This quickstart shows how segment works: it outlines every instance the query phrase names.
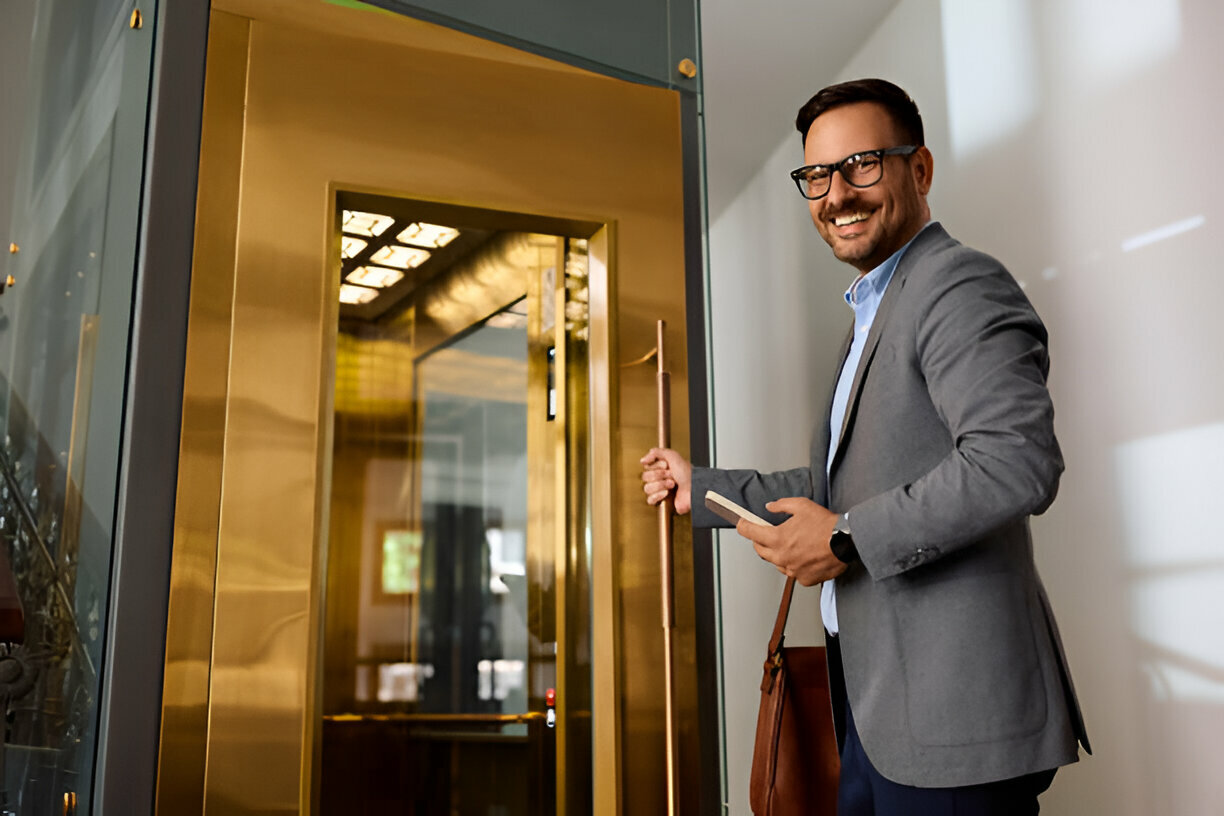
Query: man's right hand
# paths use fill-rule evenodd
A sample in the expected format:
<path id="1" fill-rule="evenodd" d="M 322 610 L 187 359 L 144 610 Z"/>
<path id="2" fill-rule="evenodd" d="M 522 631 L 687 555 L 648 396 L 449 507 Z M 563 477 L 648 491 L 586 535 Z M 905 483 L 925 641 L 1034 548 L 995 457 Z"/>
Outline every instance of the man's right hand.
<path id="1" fill-rule="evenodd" d="M 692 468 L 689 462 L 676 451 L 668 448 L 652 448 L 640 461 L 643 467 L 642 477 L 648 504 L 656 505 L 665 499 L 672 488 L 676 491 L 674 504 L 677 514 L 687 514 L 691 508 L 691 486 Z"/>

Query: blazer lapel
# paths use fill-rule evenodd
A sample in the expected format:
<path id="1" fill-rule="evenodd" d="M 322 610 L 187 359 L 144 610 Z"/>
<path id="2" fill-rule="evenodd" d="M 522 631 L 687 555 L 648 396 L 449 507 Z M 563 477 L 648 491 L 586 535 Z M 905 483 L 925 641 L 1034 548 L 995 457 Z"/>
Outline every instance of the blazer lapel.
<path id="1" fill-rule="evenodd" d="M 842 453 L 842 444 L 857 408 L 862 384 L 878 346 L 881 335 L 888 321 L 889 314 L 898 298 L 910 271 L 921 259 L 929 247 L 940 240 L 951 240 L 940 224 L 934 223 L 922 231 L 900 260 L 873 320 L 851 387 L 837 444 L 838 448 L 831 466 L 836 467 Z"/>

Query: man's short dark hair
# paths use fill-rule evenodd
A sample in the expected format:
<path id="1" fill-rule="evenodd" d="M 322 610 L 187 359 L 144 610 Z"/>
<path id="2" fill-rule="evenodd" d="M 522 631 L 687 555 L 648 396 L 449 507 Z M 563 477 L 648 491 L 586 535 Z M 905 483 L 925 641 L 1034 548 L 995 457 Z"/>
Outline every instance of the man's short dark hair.
<path id="1" fill-rule="evenodd" d="M 924 145 L 924 134 L 922 120 L 916 104 L 905 91 L 893 83 L 877 78 L 867 78 L 830 85 L 817 92 L 798 112 L 796 126 L 804 142 L 811 126 L 815 119 L 831 109 L 854 103 L 869 102 L 878 104 L 885 108 L 897 127 L 905 143 L 920 146 Z"/>

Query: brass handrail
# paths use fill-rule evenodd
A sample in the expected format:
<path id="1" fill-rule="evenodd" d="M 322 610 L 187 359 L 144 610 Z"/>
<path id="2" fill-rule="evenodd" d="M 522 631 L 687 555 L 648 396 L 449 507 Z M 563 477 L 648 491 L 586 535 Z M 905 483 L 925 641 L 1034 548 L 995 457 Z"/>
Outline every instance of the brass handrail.
<path id="1" fill-rule="evenodd" d="M 536 711 L 506 714 L 482 713 L 403 713 L 365 714 L 349 713 L 324 715 L 323 720 L 331 722 L 387 722 L 452 724 L 457 723 L 484 724 L 498 725 L 527 723 L 545 718 L 545 713 Z"/>

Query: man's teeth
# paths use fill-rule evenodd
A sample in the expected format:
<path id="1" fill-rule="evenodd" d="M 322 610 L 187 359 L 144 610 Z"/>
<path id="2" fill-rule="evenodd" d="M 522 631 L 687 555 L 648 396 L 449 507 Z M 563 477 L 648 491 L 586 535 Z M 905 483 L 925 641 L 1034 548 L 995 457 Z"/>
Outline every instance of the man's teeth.
<path id="1" fill-rule="evenodd" d="M 854 214 L 836 217 L 833 223 L 837 226 L 844 226 L 865 220 L 869 217 L 869 213 L 858 213 Z"/>

